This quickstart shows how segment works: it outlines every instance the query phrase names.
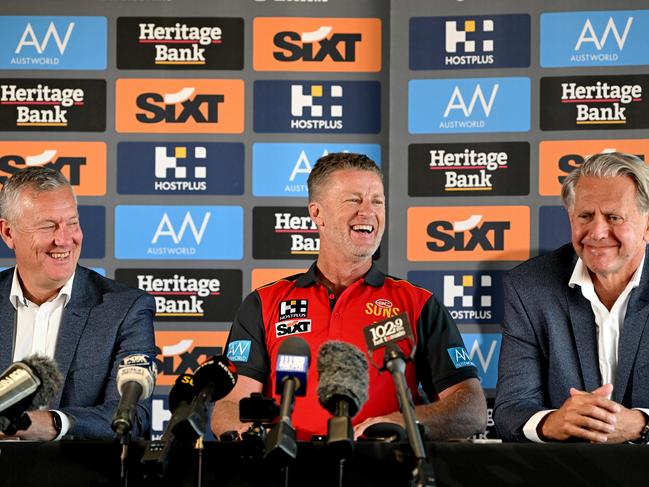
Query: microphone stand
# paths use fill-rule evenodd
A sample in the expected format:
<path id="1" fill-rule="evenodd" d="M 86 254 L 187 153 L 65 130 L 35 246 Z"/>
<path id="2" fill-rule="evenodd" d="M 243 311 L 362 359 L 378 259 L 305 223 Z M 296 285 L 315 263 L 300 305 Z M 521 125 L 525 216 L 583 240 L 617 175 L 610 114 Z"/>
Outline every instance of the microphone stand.
<path id="1" fill-rule="evenodd" d="M 434 477 L 434 473 L 432 463 L 427 460 L 426 452 L 420 430 L 418 426 L 411 394 L 407 386 L 405 375 L 406 358 L 398 346 L 392 343 L 388 343 L 385 353 L 384 362 L 384 369 L 390 372 L 394 381 L 400 406 L 404 419 L 409 443 L 416 459 L 416 466 L 413 472 L 412 486 L 421 487 L 432 487 L 437 485 Z"/>
<path id="2" fill-rule="evenodd" d="M 127 463 L 130 433 L 126 432 L 125 434 L 120 435 L 121 452 L 120 457 L 120 483 L 121 487 L 128 487 L 128 467 Z"/>

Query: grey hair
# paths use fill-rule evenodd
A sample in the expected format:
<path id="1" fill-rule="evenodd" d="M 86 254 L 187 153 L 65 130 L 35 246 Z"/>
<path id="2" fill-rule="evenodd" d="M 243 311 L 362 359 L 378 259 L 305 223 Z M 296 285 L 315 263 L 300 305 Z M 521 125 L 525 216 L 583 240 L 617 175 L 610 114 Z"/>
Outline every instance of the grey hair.
<path id="1" fill-rule="evenodd" d="M 318 190 L 323 186 L 330 175 L 334 172 L 340 170 L 363 170 L 373 172 L 383 181 L 383 175 L 381 170 L 373 160 L 364 154 L 340 152 L 328 154 L 319 158 L 310 173 L 307 181 L 309 201 L 313 201 Z"/>
<path id="2" fill-rule="evenodd" d="M 566 208 L 571 208 L 574 203 L 575 188 L 581 176 L 586 176 L 604 178 L 612 178 L 626 175 L 632 179 L 636 187 L 637 203 L 639 210 L 644 213 L 649 212 L 649 166 L 641 159 L 635 155 L 617 152 L 593 154 L 579 167 L 567 175 L 563 182 L 561 193 L 563 203 Z"/>
<path id="3" fill-rule="evenodd" d="M 28 189 L 39 193 L 51 191 L 63 188 L 69 188 L 76 202 L 76 196 L 69 182 L 62 173 L 56 170 L 40 166 L 32 166 L 20 170 L 13 174 L 12 177 L 6 180 L 0 194 L 0 217 L 11 222 L 18 217 L 20 209 L 18 203 L 20 196 L 24 190 Z"/>

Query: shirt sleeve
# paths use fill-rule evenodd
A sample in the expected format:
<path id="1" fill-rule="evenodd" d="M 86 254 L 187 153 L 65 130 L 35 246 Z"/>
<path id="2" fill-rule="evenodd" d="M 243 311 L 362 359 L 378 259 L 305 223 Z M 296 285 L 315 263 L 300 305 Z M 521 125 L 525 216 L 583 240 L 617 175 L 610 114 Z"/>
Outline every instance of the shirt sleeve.
<path id="1" fill-rule="evenodd" d="M 228 340 L 227 351 L 228 358 L 236 365 L 238 373 L 264 383 L 269 375 L 269 360 L 265 340 L 265 328 L 259 294 L 255 291 L 247 296 L 241 305 L 233 321 Z"/>
<path id="2" fill-rule="evenodd" d="M 470 378 L 478 378 L 477 369 L 470 359 L 463 342 L 461 335 L 448 311 L 431 295 L 423 307 L 417 322 L 417 337 L 418 341 L 415 359 L 417 378 L 430 401 L 437 397 L 438 393 L 458 383 Z"/>

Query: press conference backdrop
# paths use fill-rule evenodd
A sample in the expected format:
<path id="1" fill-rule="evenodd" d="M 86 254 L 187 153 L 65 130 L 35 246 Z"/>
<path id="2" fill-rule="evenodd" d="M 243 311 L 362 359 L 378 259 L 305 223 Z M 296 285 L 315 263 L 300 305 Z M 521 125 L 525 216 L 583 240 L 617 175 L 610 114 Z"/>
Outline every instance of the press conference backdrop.
<path id="1" fill-rule="evenodd" d="M 236 308 L 250 289 L 308 267 L 320 248 L 317 233 L 306 211 L 306 178 L 317 157 L 332 151 L 366 152 L 384 168 L 388 197 L 388 230 L 376 258 L 380 268 L 430 289 L 448 307 L 463 333 L 469 356 L 478 367 L 488 398 L 494 395 L 503 311 L 502 278 L 511 266 L 569 241 L 569 226 L 558 195 L 562 178 L 595 151 L 620 150 L 644 157 L 649 149 L 649 11 L 646 0 L 608 1 L 357 0 L 3 0 L 0 11 L 0 184 L 20 166 L 47 165 L 65 173 L 77 191 L 85 234 L 81 263 L 156 296 L 156 336 L 160 374 L 154 402 L 154 431 L 160 435 L 169 416 L 166 395 L 177 374 L 195 369 L 207 356 L 221 352 Z M 365 308 L 379 319 L 393 313 L 392 304 L 380 299 Z M 13 266 L 11 251 L 0 249 L 0 266 Z"/>

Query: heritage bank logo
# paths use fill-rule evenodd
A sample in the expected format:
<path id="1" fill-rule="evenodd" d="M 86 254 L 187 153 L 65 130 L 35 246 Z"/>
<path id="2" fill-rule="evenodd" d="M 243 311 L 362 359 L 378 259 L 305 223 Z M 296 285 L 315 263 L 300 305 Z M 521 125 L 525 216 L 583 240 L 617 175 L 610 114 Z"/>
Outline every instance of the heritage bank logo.
<path id="1" fill-rule="evenodd" d="M 4 184 L 7 178 L 22 169 L 32 166 L 42 166 L 54 169 L 63 173 L 70 182 L 77 196 L 102 196 L 106 194 L 106 146 L 105 142 L 35 141 L 31 142 L 19 141 L 2 141 L 0 145 L 0 184 Z"/>
<path id="2" fill-rule="evenodd" d="M 156 353 L 157 351 L 156 364 L 158 372 L 156 386 L 168 386 L 173 385 L 178 375 L 185 373 L 192 374 L 205 360 L 214 355 L 218 355 L 223 353 L 229 331 L 200 331 L 190 330 L 168 331 L 156 330 L 155 335 Z"/>
<path id="3" fill-rule="evenodd" d="M 381 124 L 380 113 L 380 83 L 375 81 L 304 81 L 256 80 L 254 84 L 254 131 L 261 133 L 379 133 Z"/>
<path id="4" fill-rule="evenodd" d="M 429 80 L 411 80 L 408 84 L 408 118 L 409 132 L 413 134 L 441 133 L 488 132 L 524 132 L 530 130 L 530 79 L 521 77 L 506 78 L 445 79 Z"/>
<path id="5" fill-rule="evenodd" d="M 106 70 L 107 48 L 107 17 L 55 16 L 0 16 L 0 69 L 27 70 Z"/>
<path id="6" fill-rule="evenodd" d="M 540 66 L 545 67 L 607 66 L 638 65 L 649 64 L 649 50 L 647 50 L 647 33 L 649 29 L 649 10 L 626 10 L 622 11 L 604 11 L 549 13 L 540 14 Z"/>
<path id="7" fill-rule="evenodd" d="M 620 140 L 582 140 L 542 141 L 539 146 L 539 195 L 544 196 L 559 196 L 564 179 L 567 175 L 582 164 L 591 155 L 599 153 L 621 152 L 633 154 L 646 161 L 649 154 L 649 139 L 622 139 Z"/>
<path id="8" fill-rule="evenodd" d="M 106 80 L 82 79 L 25 79 L 0 79 L 0 131 L 104 131 L 106 120 Z"/>
<path id="9" fill-rule="evenodd" d="M 649 128 L 649 103 L 644 95 L 649 88 L 649 75 L 629 75 L 627 76 L 603 76 L 549 77 L 541 78 L 540 111 L 540 126 L 542 130 L 585 130 Z"/>
<path id="10" fill-rule="evenodd" d="M 152 295 L 156 302 L 155 321 L 222 322 L 231 322 L 241 302 L 242 294 L 242 270 L 186 269 L 116 269 L 115 280 L 140 289 Z"/>
<path id="11" fill-rule="evenodd" d="M 118 146 L 117 169 L 118 173 L 117 192 L 122 194 L 243 194 L 244 178 L 244 147 L 242 143 L 185 143 L 119 142 Z"/>
<path id="12" fill-rule="evenodd" d="M 520 261 L 529 258 L 530 209 L 526 206 L 481 206 L 479 207 L 409 207 L 407 217 L 407 256 L 409 261 Z"/>
<path id="13" fill-rule="evenodd" d="M 117 21 L 117 65 L 119 69 L 184 69 L 239 70 L 243 68 L 243 18 L 153 17 L 119 17 Z"/>
<path id="14" fill-rule="evenodd" d="M 410 19 L 410 39 L 409 48 L 410 70 L 489 68 L 502 67 L 528 67 L 530 63 L 530 16 L 526 14 L 478 16 L 468 17 L 414 17 Z"/>
<path id="15" fill-rule="evenodd" d="M 496 143 L 454 144 L 410 144 L 408 152 L 408 196 L 454 196 L 460 194 L 469 196 L 500 195 L 529 195 L 530 157 L 529 143 L 525 142 Z"/>
<path id="16" fill-rule="evenodd" d="M 116 83 L 116 128 L 117 132 L 186 133 L 242 133 L 244 126 L 244 80 L 220 79 L 118 79 Z"/>
<path id="17" fill-rule="evenodd" d="M 120 205 L 115 208 L 115 258 L 122 259 L 207 260 L 212 259 L 237 260 L 243 258 L 243 209 L 238 206 L 130 206 Z"/>
<path id="18" fill-rule="evenodd" d="M 409 271 L 408 280 L 431 291 L 435 296 L 442 297 L 442 302 L 457 324 L 489 324 L 502 323 L 504 315 L 503 298 L 503 271 Z"/>
<path id="19" fill-rule="evenodd" d="M 339 144 L 293 143 L 257 143 L 253 145 L 252 158 L 252 191 L 254 196 L 304 197 L 308 196 L 307 180 L 313 166 L 319 158 L 333 152 L 348 152 L 365 154 L 373 160 L 380 166 L 381 149 L 379 144 Z"/>
<path id="20" fill-rule="evenodd" d="M 308 214 L 308 210 L 304 207 L 253 207 L 253 259 L 313 259 L 319 252 L 320 242 L 317 227 Z"/>
<path id="21" fill-rule="evenodd" d="M 253 22 L 253 66 L 256 71 L 300 71 L 323 72 L 378 72 L 381 68 L 381 20 L 368 18 L 306 18 L 284 17 L 256 17 Z"/>

